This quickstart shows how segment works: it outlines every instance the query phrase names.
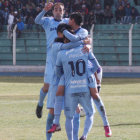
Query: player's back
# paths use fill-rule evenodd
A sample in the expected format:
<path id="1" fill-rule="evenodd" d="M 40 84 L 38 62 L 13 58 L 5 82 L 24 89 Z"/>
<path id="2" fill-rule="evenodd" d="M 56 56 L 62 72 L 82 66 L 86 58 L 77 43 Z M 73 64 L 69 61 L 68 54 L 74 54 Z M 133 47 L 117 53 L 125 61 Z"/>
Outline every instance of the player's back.
<path id="1" fill-rule="evenodd" d="M 82 49 L 82 46 L 77 47 L 79 48 L 71 49 L 66 51 L 66 50 L 60 52 L 62 63 L 64 72 L 65 80 L 65 87 L 66 93 L 73 93 L 88 92 L 88 88 L 87 73 L 87 69 L 88 53 L 84 54 L 81 49 Z"/>

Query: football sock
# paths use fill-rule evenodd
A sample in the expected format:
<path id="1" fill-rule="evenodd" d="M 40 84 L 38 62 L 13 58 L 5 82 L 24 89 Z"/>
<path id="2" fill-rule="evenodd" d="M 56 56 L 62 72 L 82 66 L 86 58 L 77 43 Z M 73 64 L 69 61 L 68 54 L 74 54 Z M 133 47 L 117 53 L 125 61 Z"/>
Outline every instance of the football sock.
<path id="1" fill-rule="evenodd" d="M 65 126 L 68 139 L 69 140 L 73 140 L 73 122 L 72 124 L 73 120 L 74 119 L 67 117 L 66 116 L 66 121 Z"/>
<path id="2" fill-rule="evenodd" d="M 61 112 L 63 105 L 63 100 L 64 96 L 56 96 L 55 100 L 54 113 L 55 114 L 54 118 L 54 122 L 52 123 L 56 124 L 59 124 Z"/>
<path id="3" fill-rule="evenodd" d="M 45 98 L 47 94 L 47 93 L 48 92 L 44 93 L 42 87 L 40 91 L 40 96 L 38 104 L 40 105 L 38 106 L 43 106 L 43 103 Z"/>
<path id="4" fill-rule="evenodd" d="M 98 92 L 99 94 L 101 90 L 101 86 L 97 86 Z"/>
<path id="5" fill-rule="evenodd" d="M 54 115 L 53 115 L 49 113 L 47 119 L 46 124 L 46 136 L 47 140 L 51 140 L 52 134 L 53 133 L 48 133 L 47 131 L 50 129 L 53 124 Z"/>
<path id="6" fill-rule="evenodd" d="M 73 122 L 73 140 L 78 140 L 78 135 L 80 123 L 80 113 L 75 112 Z"/>
<path id="7" fill-rule="evenodd" d="M 104 126 L 109 126 L 109 123 L 107 119 L 107 115 L 106 114 L 104 105 L 99 95 L 98 94 L 98 99 L 93 99 L 93 100 L 100 115 L 102 119 Z"/>
<path id="8" fill-rule="evenodd" d="M 88 114 L 87 116 L 86 114 L 86 121 L 85 119 L 84 129 L 83 136 L 87 138 L 87 136 L 92 127 L 93 123 L 93 115 Z"/>

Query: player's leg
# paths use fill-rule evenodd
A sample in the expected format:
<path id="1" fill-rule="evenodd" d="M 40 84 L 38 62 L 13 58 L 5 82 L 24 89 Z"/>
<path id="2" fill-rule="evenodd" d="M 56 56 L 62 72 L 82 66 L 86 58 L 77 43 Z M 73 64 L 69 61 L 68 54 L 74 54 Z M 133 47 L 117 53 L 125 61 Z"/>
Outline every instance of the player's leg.
<path id="1" fill-rule="evenodd" d="M 73 117 L 78 104 L 78 100 L 76 96 L 72 96 L 75 94 L 71 95 L 73 94 L 65 94 L 65 102 L 64 100 L 65 104 L 65 110 L 64 108 L 66 119 L 65 126 L 68 139 L 69 140 L 74 140 L 73 137 Z"/>
<path id="2" fill-rule="evenodd" d="M 52 68 L 51 64 L 47 62 L 46 65 L 44 76 L 44 85 L 40 90 L 39 99 L 36 109 L 36 116 L 39 118 L 43 117 L 42 116 L 42 112 L 44 101 L 45 98 L 48 92 L 49 88 L 49 84 L 51 80 L 51 74 Z"/>
<path id="3" fill-rule="evenodd" d="M 52 133 L 56 131 L 60 131 L 61 129 L 60 130 L 60 125 L 59 121 L 60 123 L 60 118 L 61 112 L 63 108 L 64 94 L 64 87 L 65 86 L 62 85 L 58 86 L 58 88 L 56 94 L 55 100 L 54 111 L 54 118 L 53 125 L 48 131 L 48 133 Z"/>
<path id="4" fill-rule="evenodd" d="M 93 123 L 93 119 L 94 111 L 95 110 L 93 104 L 92 99 L 90 95 L 90 93 L 81 93 L 81 97 L 79 97 L 80 103 L 84 109 L 86 113 L 86 120 L 85 121 L 83 134 L 81 138 L 79 139 L 82 140 L 86 140 L 87 138 L 87 136 L 92 127 Z"/>
<path id="5" fill-rule="evenodd" d="M 78 136 L 80 124 L 80 106 L 77 106 L 77 108 L 74 115 L 73 122 L 73 140 L 78 140 Z"/>
<path id="6" fill-rule="evenodd" d="M 105 107 L 103 103 L 101 98 L 98 93 L 97 88 L 90 88 L 90 92 L 92 97 L 93 97 L 93 100 L 100 115 L 102 119 L 104 126 L 105 131 L 105 135 L 106 137 L 110 137 L 112 135 L 111 128 L 110 130 L 108 119 L 106 114 Z"/>
<path id="7" fill-rule="evenodd" d="M 98 92 L 99 94 L 101 90 L 101 86 L 102 76 L 102 68 L 100 67 L 97 71 L 97 78 L 96 76 L 97 86 Z"/>
<path id="8" fill-rule="evenodd" d="M 59 125 L 61 112 L 63 108 L 64 96 L 65 86 L 65 82 L 64 75 L 62 75 L 59 81 L 58 88 L 56 92 L 55 104 L 54 109 L 55 118 L 54 119 L 54 124 Z"/>
<path id="9" fill-rule="evenodd" d="M 98 93 L 97 85 L 95 75 L 90 73 L 90 71 L 88 71 L 88 76 L 89 82 L 90 92 L 94 102 L 99 113 L 102 119 L 104 126 L 105 131 L 105 135 L 106 137 L 110 137 L 112 134 L 111 130 L 109 126 L 109 124 L 106 113 L 105 108 L 105 107 L 101 98 L 99 94 Z"/>
<path id="10" fill-rule="evenodd" d="M 47 140 L 51 140 L 52 134 L 47 132 L 49 131 L 48 130 L 52 127 L 53 123 L 54 115 L 54 109 L 55 99 L 57 88 L 57 86 L 53 86 L 53 84 L 51 84 L 48 92 L 47 105 L 47 109 L 49 109 L 50 110 L 48 114 L 48 117 L 46 123 L 46 134 Z"/>
<path id="11" fill-rule="evenodd" d="M 39 99 L 36 110 L 36 114 L 38 118 L 41 118 L 42 116 L 42 111 L 45 97 L 46 97 L 49 87 L 49 84 L 48 83 L 44 83 L 44 85 L 40 90 L 40 94 Z"/>
<path id="12" fill-rule="evenodd" d="M 49 111 L 46 122 L 46 140 L 51 140 L 52 136 L 52 133 L 48 133 L 48 131 L 51 127 L 53 125 L 54 113 L 54 109 L 52 108 L 50 108 Z"/>

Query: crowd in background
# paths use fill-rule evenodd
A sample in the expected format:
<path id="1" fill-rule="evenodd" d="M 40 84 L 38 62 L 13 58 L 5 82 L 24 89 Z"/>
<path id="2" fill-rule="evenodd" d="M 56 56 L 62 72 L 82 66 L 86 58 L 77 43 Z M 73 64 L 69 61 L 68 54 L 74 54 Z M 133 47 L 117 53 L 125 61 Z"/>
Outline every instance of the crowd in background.
<path id="1" fill-rule="evenodd" d="M 128 1 L 129 0 L 87 0 L 89 1 L 83 0 L 51 0 L 54 2 L 63 2 L 65 6 L 65 13 L 64 17 L 69 17 L 69 14 L 75 11 L 77 11 L 81 13 L 83 18 L 83 27 L 89 30 L 92 24 L 103 24 L 120 23 L 125 24 L 135 22 L 133 23 L 137 23 L 140 17 L 140 15 L 138 11 L 135 7 L 132 7 Z M 0 28 L 2 28 L 1 24 L 2 25 L 12 25 L 16 24 L 20 27 L 21 23 L 24 26 L 23 24 L 27 24 L 27 28 L 28 30 L 32 30 L 32 29 L 34 22 L 35 17 L 39 14 L 44 7 L 47 0 L 0 0 Z M 134 0 L 136 6 L 137 5 L 138 5 L 139 0 Z M 113 7 L 115 7 L 115 11 L 114 12 Z M 51 15 L 51 11 L 50 13 L 46 13 L 50 15 Z M 104 1 L 104 4 L 102 4 L 102 1 Z M 11 28 L 11 26 L 8 27 Z M 23 26 L 22 29 L 23 31 Z"/>

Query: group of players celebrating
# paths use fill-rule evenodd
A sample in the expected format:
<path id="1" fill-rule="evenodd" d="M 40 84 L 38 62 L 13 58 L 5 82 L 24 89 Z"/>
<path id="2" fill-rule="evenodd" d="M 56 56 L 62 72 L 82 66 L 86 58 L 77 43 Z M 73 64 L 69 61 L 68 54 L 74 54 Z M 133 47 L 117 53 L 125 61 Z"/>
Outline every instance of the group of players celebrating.
<path id="1" fill-rule="evenodd" d="M 51 140 L 53 132 L 62 130 L 59 122 L 62 109 L 64 109 L 66 119 L 65 126 L 68 140 L 83 140 L 87 140 L 87 136 L 91 129 L 93 124 L 93 119 L 95 111 L 93 103 L 94 102 L 103 122 L 106 137 L 110 137 L 112 134 L 106 114 L 104 105 L 101 98 L 99 94 L 100 90 L 102 75 L 102 69 L 94 55 L 91 50 L 90 39 L 88 36 L 88 31 L 81 27 L 82 19 L 81 14 L 76 12 L 71 14 L 69 18 L 63 18 L 64 12 L 64 4 L 59 2 L 54 4 L 50 2 L 46 4 L 42 12 L 38 14 L 35 20 L 35 24 L 40 24 L 44 28 L 46 35 L 46 44 L 47 48 L 46 53 L 46 64 L 44 78 L 44 85 L 40 91 L 40 97 L 37 105 L 36 112 L 37 117 L 40 118 L 42 117 L 42 111 L 45 97 L 48 93 L 47 103 L 47 107 L 49 110 L 46 123 L 46 139 Z M 86 117 L 83 134 L 79 139 L 78 134 L 80 122 L 80 108 L 79 104 L 83 107 Z M 52 10 L 53 17 L 43 17 L 49 10 Z"/>

